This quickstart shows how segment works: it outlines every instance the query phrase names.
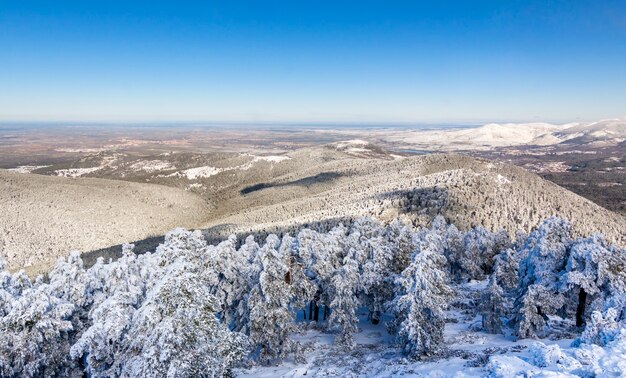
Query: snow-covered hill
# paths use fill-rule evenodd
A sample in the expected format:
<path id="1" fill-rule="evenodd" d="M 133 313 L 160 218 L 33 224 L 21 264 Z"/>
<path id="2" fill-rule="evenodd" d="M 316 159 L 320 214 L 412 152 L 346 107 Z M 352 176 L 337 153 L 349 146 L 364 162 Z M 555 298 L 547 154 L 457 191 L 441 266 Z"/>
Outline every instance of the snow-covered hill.
<path id="1" fill-rule="evenodd" d="M 611 119 L 576 125 L 554 133 L 554 136 L 561 139 L 564 143 L 573 144 L 588 144 L 600 146 L 617 144 L 626 141 L 626 117 L 623 118 Z"/>
<path id="2" fill-rule="evenodd" d="M 361 137 L 366 136 L 374 140 L 380 140 L 399 148 L 413 148 L 431 151 L 484 150 L 502 147 L 527 146 L 551 146 L 566 142 L 571 144 L 612 145 L 623 142 L 626 138 L 626 117 L 587 123 L 578 122 L 562 124 L 540 123 L 491 123 L 476 127 L 448 129 L 419 130 L 393 129 L 377 130 L 361 133 Z"/>

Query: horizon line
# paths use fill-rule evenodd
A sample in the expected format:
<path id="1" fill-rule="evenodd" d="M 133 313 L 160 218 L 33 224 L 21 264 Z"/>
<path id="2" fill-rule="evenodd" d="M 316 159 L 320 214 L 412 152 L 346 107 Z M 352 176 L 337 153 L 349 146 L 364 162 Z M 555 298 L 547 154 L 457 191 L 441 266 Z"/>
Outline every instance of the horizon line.
<path id="1" fill-rule="evenodd" d="M 626 115 L 621 117 L 587 118 L 583 119 L 579 118 L 564 120 L 545 120 L 536 118 L 523 120 L 519 119 L 512 120 L 496 119 L 470 120 L 431 120 L 397 121 L 390 120 L 384 121 L 338 120 L 313 120 L 309 121 L 297 120 L 181 120 L 63 120 L 22 120 L 0 119 L 0 125 L 40 125 L 93 126 L 115 126 L 119 125 L 144 126 L 173 126 L 177 125 L 194 126 L 212 126 L 216 127 L 223 126 L 309 126 L 379 126 L 383 127 L 404 126 L 444 126 L 448 127 L 459 126 L 480 126 L 492 123 L 505 124 L 515 124 L 544 123 L 560 125 L 579 122 L 594 122 L 608 120 L 626 119 Z"/>

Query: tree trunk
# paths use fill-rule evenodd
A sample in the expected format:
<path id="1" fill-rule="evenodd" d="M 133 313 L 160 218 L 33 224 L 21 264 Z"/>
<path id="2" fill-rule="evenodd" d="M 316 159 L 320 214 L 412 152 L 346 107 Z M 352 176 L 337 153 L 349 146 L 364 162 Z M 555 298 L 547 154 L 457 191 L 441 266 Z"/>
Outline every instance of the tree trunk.
<path id="1" fill-rule="evenodd" d="M 371 323 L 374 325 L 376 325 L 380 323 L 380 318 L 381 316 L 380 311 L 374 311 L 372 314 L 371 319 Z"/>
<path id="2" fill-rule="evenodd" d="M 329 308 L 326 304 L 324 307 L 324 315 L 323 319 L 326 320 L 327 320 L 329 313 Z"/>
<path id="3" fill-rule="evenodd" d="M 585 324 L 584 317 L 586 307 L 587 295 L 586 291 L 585 290 L 581 288 L 579 292 L 578 300 L 578 304 L 576 312 L 576 325 L 577 327 L 581 327 Z"/>
<path id="4" fill-rule="evenodd" d="M 314 311 L 314 318 L 313 320 L 317 322 L 318 320 L 319 322 L 319 306 L 316 302 L 315 304 Z"/>
<path id="5" fill-rule="evenodd" d="M 309 320 L 312 320 L 313 312 L 313 307 L 314 303 L 315 302 L 311 301 L 309 307 Z"/>

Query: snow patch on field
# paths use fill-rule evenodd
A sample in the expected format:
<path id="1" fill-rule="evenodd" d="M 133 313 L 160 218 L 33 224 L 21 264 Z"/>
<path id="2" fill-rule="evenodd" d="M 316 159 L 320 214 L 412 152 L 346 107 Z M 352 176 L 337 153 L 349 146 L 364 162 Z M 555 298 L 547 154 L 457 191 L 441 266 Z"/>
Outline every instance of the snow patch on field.
<path id="1" fill-rule="evenodd" d="M 369 144 L 367 141 L 359 139 L 352 139 L 354 140 L 350 140 L 339 142 L 337 142 L 335 146 L 338 149 L 353 148 L 357 148 L 353 146 L 365 146 Z"/>
<path id="2" fill-rule="evenodd" d="M 205 188 L 203 187 L 205 186 L 200 183 L 191 183 L 193 184 L 189 184 L 185 190 L 189 190 L 196 189 Z"/>
<path id="3" fill-rule="evenodd" d="M 30 173 L 35 170 L 43 168 L 49 167 L 49 165 L 38 165 L 40 166 L 34 165 L 23 165 L 25 166 L 20 166 L 13 168 L 7 170 L 19 173 Z"/>
<path id="4" fill-rule="evenodd" d="M 55 172 L 57 176 L 68 177 L 80 177 L 87 174 L 100 170 L 103 167 L 99 166 L 98 167 L 82 168 L 75 168 L 56 170 Z"/>
<path id="5" fill-rule="evenodd" d="M 345 152 L 352 153 L 362 153 L 369 152 L 369 150 L 365 148 L 357 147 L 350 147 L 346 149 Z"/>
<path id="6" fill-rule="evenodd" d="M 262 161 L 273 163 L 279 163 L 283 161 L 291 160 L 292 158 L 288 156 L 282 155 L 272 155 L 260 156 L 245 154 L 245 156 L 249 156 L 253 158 L 252 160 L 245 164 L 231 168 L 230 169 L 248 170 L 253 167 L 255 163 Z"/>
<path id="7" fill-rule="evenodd" d="M 287 156 L 255 156 L 253 160 L 253 162 L 263 161 L 272 162 L 279 162 L 287 160 L 291 160 L 291 158 Z"/>
<path id="8" fill-rule="evenodd" d="M 498 185 L 499 186 L 505 184 L 509 184 L 511 181 L 507 178 L 504 176 L 500 174 L 499 173 L 496 177 L 496 181 Z"/>
<path id="9" fill-rule="evenodd" d="M 209 166 L 202 166 L 181 171 L 180 173 L 185 176 L 190 180 L 194 180 L 200 178 L 204 178 L 213 176 L 223 171 L 223 169 Z"/>
<path id="10" fill-rule="evenodd" d="M 169 162 L 161 160 L 149 160 L 147 161 L 139 161 L 131 165 L 130 168 L 135 171 L 144 171 L 150 173 L 165 170 L 172 169 L 176 168 Z"/>
<path id="11" fill-rule="evenodd" d="M 526 167 L 532 171 L 537 172 L 543 173 L 548 172 L 565 172 L 569 170 L 572 166 L 567 165 L 563 162 L 549 162 L 547 163 L 533 163 L 525 164 L 525 168 Z"/>

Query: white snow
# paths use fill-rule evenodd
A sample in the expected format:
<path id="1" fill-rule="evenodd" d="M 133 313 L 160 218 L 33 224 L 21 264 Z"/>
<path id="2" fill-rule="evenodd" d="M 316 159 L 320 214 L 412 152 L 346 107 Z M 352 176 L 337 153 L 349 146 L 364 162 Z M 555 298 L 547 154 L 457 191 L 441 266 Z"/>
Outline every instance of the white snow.
<path id="1" fill-rule="evenodd" d="M 208 166 L 202 166 L 181 171 L 182 175 L 186 176 L 190 180 L 194 180 L 199 178 L 203 178 L 210 177 L 219 173 L 224 169 Z"/>
<path id="2" fill-rule="evenodd" d="M 291 160 L 291 158 L 287 156 L 255 156 L 253 160 L 253 162 L 261 161 L 274 162 L 279 162 L 287 160 Z"/>
<path id="3" fill-rule="evenodd" d="M 185 190 L 197 189 L 204 188 L 204 185 L 203 185 L 199 183 L 191 183 L 193 184 L 189 184 Z"/>
<path id="4" fill-rule="evenodd" d="M 359 139 L 354 139 L 350 140 L 338 142 L 335 145 L 337 149 L 352 148 L 358 148 L 354 146 L 365 146 L 369 144 L 369 142 Z"/>
<path id="5" fill-rule="evenodd" d="M 529 163 L 524 165 L 527 169 L 537 172 L 564 172 L 568 171 L 571 167 L 563 162 L 547 162 L 545 163 Z"/>
<path id="6" fill-rule="evenodd" d="M 237 169 L 242 170 L 247 170 L 253 167 L 255 163 L 262 161 L 273 163 L 278 163 L 284 161 L 291 160 L 292 158 L 288 156 L 284 155 L 271 155 L 259 156 L 248 154 L 244 154 L 244 156 L 248 156 L 253 158 L 252 160 L 245 164 L 239 166 L 228 168 L 233 170 Z"/>
<path id="7" fill-rule="evenodd" d="M 499 186 L 503 184 L 507 184 L 511 182 L 509 179 L 504 176 L 500 174 L 499 173 L 496 177 L 496 181 L 498 185 Z"/>
<path id="8" fill-rule="evenodd" d="M 13 168 L 7 170 L 15 172 L 20 173 L 30 173 L 35 170 L 43 168 L 49 167 L 49 165 L 23 165 L 25 166 L 20 166 Z"/>
<path id="9" fill-rule="evenodd" d="M 161 160 L 147 160 L 145 161 L 139 161 L 131 165 L 130 168 L 135 171 L 144 171 L 149 173 L 153 173 L 153 172 L 171 169 L 176 169 L 170 162 Z"/>
<path id="10" fill-rule="evenodd" d="M 75 168 L 56 170 L 55 172 L 57 176 L 68 177 L 79 177 L 96 171 L 102 169 L 102 168 L 103 167 L 99 166 L 98 167 L 82 168 Z"/>

